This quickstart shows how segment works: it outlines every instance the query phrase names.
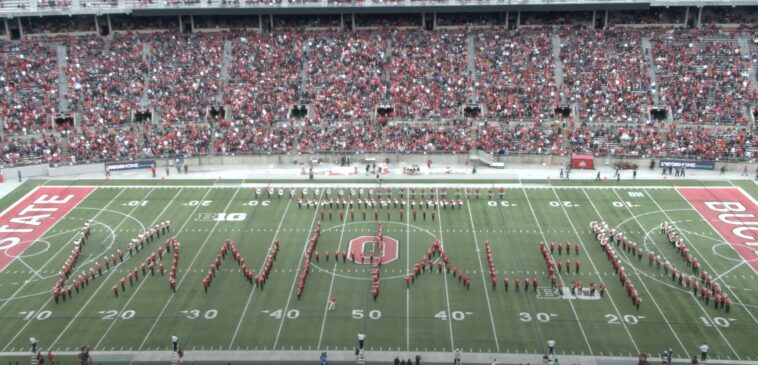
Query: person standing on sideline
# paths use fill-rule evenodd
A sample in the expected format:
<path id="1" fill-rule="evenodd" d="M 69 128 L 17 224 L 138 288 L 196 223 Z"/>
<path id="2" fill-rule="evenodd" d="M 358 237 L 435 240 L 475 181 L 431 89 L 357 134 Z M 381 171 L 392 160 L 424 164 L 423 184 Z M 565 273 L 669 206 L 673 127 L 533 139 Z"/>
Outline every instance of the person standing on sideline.
<path id="1" fill-rule="evenodd" d="M 461 350 L 459 349 L 455 349 L 454 354 L 454 360 L 453 365 L 460 365 L 461 363 Z"/>
<path id="2" fill-rule="evenodd" d="M 359 349 L 362 350 L 364 349 L 364 344 L 366 336 L 366 335 L 360 332 L 359 332 L 357 336 L 358 339 Z"/>
<path id="3" fill-rule="evenodd" d="M 490 364 L 494 365 L 497 365 L 498 364 L 496 359 L 493 359 L 492 363 Z"/>
<path id="4" fill-rule="evenodd" d="M 595 181 L 601 181 L 601 173 L 602 172 L 598 171 Z"/>
<path id="5" fill-rule="evenodd" d="M 633 171 L 633 179 L 637 180 L 636 179 L 637 173 L 637 169 L 635 168 Z"/>
<path id="6" fill-rule="evenodd" d="M 178 338 L 176 335 L 172 335 L 171 337 L 171 341 L 173 345 L 173 351 L 176 352 L 177 352 L 178 348 Z"/>
<path id="7" fill-rule="evenodd" d="M 20 168 L 18 171 L 17 169 L 18 181 L 21 182 L 22 180 L 22 174 Z"/>
<path id="8" fill-rule="evenodd" d="M 561 167 L 559 175 L 560 180 L 561 179 L 563 179 L 564 173 L 564 169 Z"/>
<path id="9" fill-rule="evenodd" d="M 555 346 L 556 343 L 554 339 L 550 338 L 547 343 L 548 344 L 549 354 L 549 355 L 553 355 L 554 354 L 554 350 Z"/>
<path id="10" fill-rule="evenodd" d="M 705 342 L 700 345 L 699 349 L 701 356 L 701 361 L 704 362 L 707 360 L 707 354 L 709 350 L 709 346 Z"/>

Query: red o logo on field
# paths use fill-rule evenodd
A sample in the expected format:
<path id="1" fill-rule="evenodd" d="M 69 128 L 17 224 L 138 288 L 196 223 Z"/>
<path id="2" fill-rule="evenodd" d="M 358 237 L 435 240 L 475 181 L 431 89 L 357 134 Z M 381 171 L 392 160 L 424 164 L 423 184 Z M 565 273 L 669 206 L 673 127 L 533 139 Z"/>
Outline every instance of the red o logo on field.
<path id="1" fill-rule="evenodd" d="M 376 236 L 361 236 L 351 240 L 349 246 L 350 253 L 355 263 L 362 264 L 371 264 L 371 251 L 376 252 Z M 385 264 L 393 261 L 398 258 L 398 241 L 395 239 L 384 235 L 382 240 L 383 246 L 383 253 L 381 257 L 374 256 L 373 261 L 381 260 L 381 264 Z"/>

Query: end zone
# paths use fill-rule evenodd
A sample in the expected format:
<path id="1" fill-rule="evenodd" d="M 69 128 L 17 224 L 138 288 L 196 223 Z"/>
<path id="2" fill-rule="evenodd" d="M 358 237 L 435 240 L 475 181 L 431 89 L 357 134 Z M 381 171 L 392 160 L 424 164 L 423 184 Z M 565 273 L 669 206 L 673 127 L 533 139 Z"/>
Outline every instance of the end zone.
<path id="1" fill-rule="evenodd" d="M 758 203 L 741 189 L 736 187 L 705 187 L 693 188 L 677 188 L 676 190 L 703 218 L 742 258 L 754 271 L 758 274 L 758 234 L 752 232 L 758 231 Z"/>
<path id="2" fill-rule="evenodd" d="M 96 188 L 87 186 L 65 187 L 56 187 L 40 186 L 32 191 L 20 200 L 0 214 L 0 272 L 20 255 L 34 242 L 40 238 L 56 223 L 90 194 Z"/>

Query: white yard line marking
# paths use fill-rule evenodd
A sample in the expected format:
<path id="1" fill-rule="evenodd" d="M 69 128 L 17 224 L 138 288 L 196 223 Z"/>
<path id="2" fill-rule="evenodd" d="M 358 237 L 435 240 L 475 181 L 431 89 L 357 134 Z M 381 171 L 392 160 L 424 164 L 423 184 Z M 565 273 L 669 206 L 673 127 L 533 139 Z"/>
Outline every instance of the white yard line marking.
<path id="1" fill-rule="evenodd" d="M 314 215 L 304 243 L 303 250 L 294 274 L 293 283 L 289 291 L 289 295 L 283 312 L 285 315 L 282 316 L 272 349 L 275 350 L 279 340 L 286 316 L 289 306 L 298 278 L 298 274 L 306 254 L 307 249 L 320 207 L 320 203 L 323 197 L 325 189 L 321 188 L 319 194 L 318 203 L 314 211 Z"/>
<path id="2" fill-rule="evenodd" d="M 321 349 L 326 320 L 327 319 L 328 307 L 327 303 L 325 303 L 323 316 L 318 343 L 316 349 Z M 332 294 L 333 286 L 336 275 L 336 271 L 338 262 L 338 259 L 335 259 L 335 261 L 330 283 L 328 294 L 326 298 L 328 302 Z M 338 243 L 337 252 L 340 250 L 344 236 L 345 228 L 347 221 L 347 215 L 346 213 L 343 222 L 342 227 Z"/>
<path id="3" fill-rule="evenodd" d="M 569 300 L 569 304 L 572 311 L 579 327 L 581 333 L 584 339 L 590 355 L 594 355 L 593 351 L 587 336 L 584 330 L 581 322 L 576 311 L 573 301 Z M 522 189 L 523 192 L 533 217 L 543 241 L 547 242 L 548 241 L 542 229 L 533 207 L 527 193 L 526 189 Z M 557 272 L 560 282 L 566 287 L 561 273 Z"/>
<path id="4" fill-rule="evenodd" d="M 244 308 L 240 317 L 229 345 L 228 349 L 231 350 L 241 327 L 245 317 L 248 311 L 249 305 L 257 288 L 257 285 L 252 287 L 252 289 L 249 295 Z M 291 205 L 292 199 L 289 199 L 286 207 L 275 233 L 268 250 L 266 255 L 264 255 L 263 261 L 260 266 L 258 272 L 259 274 L 263 269 L 265 264 L 268 256 L 268 252 L 270 252 L 273 246 L 274 242 L 277 238 L 278 234 L 283 223 L 289 208 Z"/>
<path id="5" fill-rule="evenodd" d="M 101 343 L 102 343 L 131 302 L 135 298 L 137 293 L 144 283 L 148 281 L 143 276 L 143 279 L 134 291 L 133 289 L 127 301 L 118 313 L 113 319 L 104 334 L 101 335 L 99 340 L 92 349 L 97 350 Z M 179 195 L 184 189 L 180 189 L 164 207 L 154 220 L 148 227 L 154 226 L 157 222 L 161 221 L 164 213 L 174 202 Z M 195 212 L 193 211 L 188 217 L 184 224 L 190 221 Z M 178 234 L 181 229 L 175 233 Z M 199 204 L 194 209 L 201 205 Z"/>
<path id="6" fill-rule="evenodd" d="M 15 258 L 15 261 L 19 262 L 29 269 L 31 274 L 33 274 L 32 277 L 33 280 L 34 276 L 38 277 L 40 279 L 45 279 L 38 273 L 40 272 L 36 271 L 29 266 L 26 262 L 24 262 L 20 256 L 19 256 Z"/>
<path id="7" fill-rule="evenodd" d="M 560 198 L 555 189 L 553 189 L 554 194 L 561 208 L 575 235 L 581 244 L 585 251 L 585 257 L 588 258 L 594 272 L 597 273 L 598 269 L 588 251 L 590 246 L 590 245 L 585 244 L 567 212 L 566 208 L 563 204 L 563 200 Z M 640 353 L 640 350 L 629 329 L 625 321 L 622 320 L 621 322 L 634 347 L 636 353 Z M 614 300 L 609 290 L 608 292 L 608 297 L 619 319 L 623 317 Z M 600 275 L 596 276 L 602 281 Z M 590 203 L 594 209 L 594 204 Z M 587 197 L 589 201 L 589 196 L 587 196 Z M 568 251 L 571 248 L 567 248 Z"/>
<path id="8" fill-rule="evenodd" d="M 481 257 L 481 253 L 480 249 L 478 245 L 478 240 L 475 227 L 472 213 L 471 208 L 470 200 L 468 199 L 468 195 L 466 192 L 466 205 L 468 209 L 469 216 L 474 240 L 476 249 L 476 255 L 479 263 L 482 280 L 483 290 L 485 294 L 494 338 L 496 346 L 496 350 L 499 354 L 500 350 L 498 338 L 493 314 L 489 296 L 488 292 L 487 281 L 484 274 L 485 270 L 482 263 Z M 438 206 L 438 210 L 440 217 L 441 222 L 441 213 Z"/>
<path id="9" fill-rule="evenodd" d="M 3 352 L 29 325 L 34 321 L 28 321 L 16 334 L 6 345 L 2 350 Z M 42 304 L 37 311 L 38 312 L 43 309 L 54 299 L 51 295 L 46 302 Z M 108 204 L 109 205 L 115 201 L 117 197 L 126 190 L 124 189 L 119 192 Z M 116 229 L 128 219 L 126 215 L 116 228 Z M 103 212 L 103 210 L 99 210 L 92 219 L 93 220 Z M 55 255 L 48 260 L 48 264 L 55 257 Z M 64 248 L 68 247 L 68 243 L 67 245 L 62 246 L 61 250 Z M 73 242 L 76 237 L 72 237 L 71 242 Z M 137 208 L 135 207 L 131 209 L 133 213 L 133 210 Z M 115 268 L 112 272 L 116 272 Z M 147 196 L 151 193 L 149 192 L 146 196 Z M 51 348 L 54 346 L 50 346 Z"/>
<path id="10" fill-rule="evenodd" d="M 720 275 L 708 261 L 705 256 L 699 250 L 687 236 L 686 238 L 683 231 L 679 229 L 675 222 L 671 222 L 677 229 L 685 240 L 689 242 L 689 247 L 692 247 L 698 255 L 709 268 L 712 273 L 718 278 L 733 270 L 736 266 L 725 273 Z M 710 229 L 718 234 L 724 242 L 729 242 L 726 238 L 722 236 L 720 232 L 713 227 L 699 211 L 677 190 L 677 194 L 697 213 L 710 228 Z M 730 292 L 738 304 L 744 308 L 747 313 L 753 320 L 758 325 L 758 318 L 755 317 L 751 310 L 748 309 L 737 294 L 728 285 L 724 285 L 726 290 Z M 662 210 L 661 206 L 653 199 L 651 199 L 668 220 L 671 220 L 670 216 L 666 212 Z M 742 194 L 752 200 L 752 196 L 741 190 Z M 735 248 L 730 245 L 729 246 L 737 253 Z M 758 203 L 753 200 L 754 204 L 758 205 Z"/>
<path id="11" fill-rule="evenodd" d="M 73 325 L 84 310 L 95 297 L 97 297 L 97 293 L 105 286 L 110 278 L 117 270 L 111 270 L 104 279 L 100 281 L 101 283 L 90 296 L 86 302 L 82 305 L 79 310 L 63 329 L 59 333 L 55 340 L 51 343 L 50 348 L 54 347 L 71 325 Z M 129 214 L 130 216 L 134 213 L 136 209 L 140 207 L 140 204 L 136 204 L 132 209 Z M 152 189 L 151 191 L 146 194 L 144 198 L 140 199 L 140 201 L 145 201 L 150 194 L 156 190 Z M 118 229 L 126 220 L 126 217 L 125 219 L 114 229 Z"/>
<path id="12" fill-rule="evenodd" d="M 160 320 L 174 297 L 172 294 L 167 301 L 151 327 L 144 337 L 144 339 L 138 348 L 138 351 L 142 349 L 147 341 Z M 211 230 L 211 234 L 207 235 L 205 240 L 201 246 L 197 251 L 193 259 L 187 267 L 188 268 L 192 268 L 198 258 L 213 235 L 213 234 L 221 221 L 217 220 Z M 223 210 L 223 212 L 227 212 L 235 198 L 241 189 L 240 186 L 235 192 Z M 189 275 L 189 270 L 187 270 L 177 284 L 176 288 L 178 289 L 184 281 Z M 133 363 L 134 359 L 129 363 Z M 195 210 L 200 205 L 199 203 Z M 205 197 L 208 193 L 207 191 Z"/>
<path id="13" fill-rule="evenodd" d="M 406 240 L 405 244 L 406 250 L 406 262 L 405 275 L 409 275 L 410 265 L 410 254 L 409 250 L 410 244 L 410 204 L 406 204 Z M 407 285 L 406 292 L 406 351 L 410 351 L 410 289 Z M 406 197 L 405 201 L 408 202 L 410 201 L 410 189 L 406 189 Z"/>
<path id="14" fill-rule="evenodd" d="M 451 346 L 451 350 L 455 349 L 453 332 L 452 325 L 452 313 L 450 307 L 450 302 L 448 285 L 447 274 L 443 275 L 445 286 L 445 293 L 447 308 L 447 315 L 449 327 Z M 440 217 L 437 218 L 438 222 L 440 234 L 439 241 L 440 239 L 440 249 L 444 251 L 444 244 L 443 231 Z M 436 201 L 439 202 L 439 191 L 435 187 L 435 193 Z M 439 204 L 437 204 L 438 216 L 439 214 Z"/>
<path id="15" fill-rule="evenodd" d="M 739 356 L 735 350 L 717 326 L 712 327 L 717 331 L 722 338 L 727 344 L 739 360 Z M 647 198 L 654 202 L 659 209 L 667 218 L 673 225 L 674 223 L 668 216 L 661 208 L 648 192 L 645 189 L 645 194 Z M 693 299 L 697 305 L 697 306 L 706 316 L 706 317 L 710 318 L 709 314 L 702 306 L 699 300 L 693 296 L 692 297 Z M 665 321 L 674 334 L 680 344 L 684 349 L 684 354 L 688 353 L 686 349 L 669 323 L 665 316 L 664 317 Z M 644 232 L 645 228 L 635 216 L 635 221 Z M 611 189 L 618 198 L 623 201 L 620 195 L 615 189 Z M 631 214 L 634 214 L 628 206 L 624 205 L 626 210 Z M 656 303 L 654 298 L 648 290 L 648 294 L 649 294 L 654 303 Z M 647 292 L 647 288 L 644 283 L 644 279 L 639 281 L 643 284 Z"/>
<path id="16" fill-rule="evenodd" d="M 644 280 L 640 277 L 639 283 L 640 282 L 650 298 L 651 301 L 654 305 L 663 319 L 681 347 L 684 355 L 689 354 L 685 346 L 668 320 L 668 318 L 663 312 L 656 300 L 655 297 L 648 288 Z M 586 195 L 589 202 L 597 214 L 599 219 L 604 220 L 602 216 L 594 203 L 585 190 L 583 190 L 584 194 Z M 638 220 L 638 217 L 634 215 L 630 208 L 626 207 L 630 215 L 635 222 L 637 222 L 638 226 L 644 229 Z M 637 270 L 636 266 L 632 264 L 629 266 Z M 626 253 L 622 251 L 622 255 L 626 256 Z"/>

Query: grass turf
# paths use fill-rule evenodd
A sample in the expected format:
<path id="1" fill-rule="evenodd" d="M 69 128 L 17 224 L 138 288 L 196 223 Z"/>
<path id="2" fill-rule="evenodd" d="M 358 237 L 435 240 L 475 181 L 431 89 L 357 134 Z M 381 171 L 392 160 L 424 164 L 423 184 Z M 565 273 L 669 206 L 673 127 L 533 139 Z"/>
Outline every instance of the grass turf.
<path id="1" fill-rule="evenodd" d="M 610 356 L 633 356 L 639 352 L 657 353 L 671 346 L 678 357 L 692 356 L 701 342 L 708 341 L 714 358 L 756 360 L 758 352 L 750 335 L 755 333 L 758 297 L 753 289 L 756 275 L 747 265 L 735 268 L 740 259 L 672 188 L 673 182 L 637 182 L 614 188 L 590 188 L 596 184 L 554 182 L 557 186 L 509 188 L 504 197 L 463 196 L 463 209 L 436 209 L 437 219 L 412 218 L 408 205 L 401 221 L 398 207 L 378 209 L 385 234 L 399 241 L 399 258 L 381 267 L 381 294 L 375 303 L 370 296 L 370 266 L 324 260 L 323 252 L 345 249 L 353 237 L 375 234 L 377 224 L 369 207 L 365 222 L 357 207 L 355 221 L 345 220 L 325 217 L 317 249 L 323 256 L 313 267 L 300 301 L 293 293 L 310 230 L 320 218 L 318 209 L 298 208 L 296 199 L 256 196 L 254 189 L 238 187 L 196 187 L 197 181 L 186 187 L 167 182 L 145 187 L 118 186 L 123 183 L 99 181 L 100 187 L 25 252 L 22 261 L 39 273 L 40 278 L 17 260 L 0 273 L 0 345 L 5 353 L 27 350 L 29 336 L 37 336 L 43 349 L 72 350 L 85 343 L 103 351 L 169 350 L 171 334 L 177 334 L 184 350 L 351 350 L 356 344 L 356 332 L 367 332 L 367 349 L 399 352 L 440 351 L 543 353 L 550 336 L 558 342 L 558 353 Z M 742 301 L 729 313 L 708 307 L 674 285 L 669 278 L 642 262 L 626 258 L 643 301 L 640 311 L 633 306 L 587 227 L 594 218 L 619 227 L 636 241 L 678 263 L 675 252 L 655 228 L 664 220 L 675 221 L 709 273 L 730 273 L 720 278 Z M 145 260 L 156 244 L 98 278 L 70 300 L 56 305 L 48 294 L 72 244 L 75 232 L 87 218 L 94 220 L 93 233 L 76 268 L 88 269 L 103 255 L 124 247 L 139 231 L 157 221 L 171 218 L 173 232 L 181 244 L 177 294 L 171 294 L 166 277 L 146 277 L 116 298 L 110 290 L 126 272 Z M 538 245 L 541 240 L 580 243 L 581 253 L 555 257 L 582 261 L 580 274 L 561 274 L 560 281 L 606 282 L 609 290 L 602 300 L 545 299 L 542 290 L 548 282 Z M 281 251 L 263 291 L 247 283 L 236 264 L 227 256 L 207 295 L 200 283 L 225 239 L 234 241 L 250 267 L 258 273 L 274 238 L 281 240 Z M 408 290 L 402 278 L 424 254 L 435 238 L 442 241 L 452 263 L 471 276 L 471 287 L 467 290 L 453 275 L 423 273 Z M 490 288 L 484 249 L 484 240 L 490 240 L 499 282 L 496 290 Z M 538 277 L 541 292 L 513 292 L 514 278 Z M 220 212 L 246 214 L 240 221 L 213 221 L 206 218 Z M 338 296 L 337 310 L 327 312 L 324 306 L 330 293 Z M 393 189 L 393 198 L 420 199 L 419 195 Z M 734 182 L 754 196 L 758 191 L 752 182 Z M 505 293 L 501 280 L 504 275 L 511 278 L 511 290 Z M 26 192 L 20 191 L 0 202 L 6 205 Z M 443 192 L 436 189 L 424 197 L 440 199 Z M 691 182 L 687 184 L 727 185 L 731 182 Z M 324 198 L 323 188 L 316 198 Z"/>

